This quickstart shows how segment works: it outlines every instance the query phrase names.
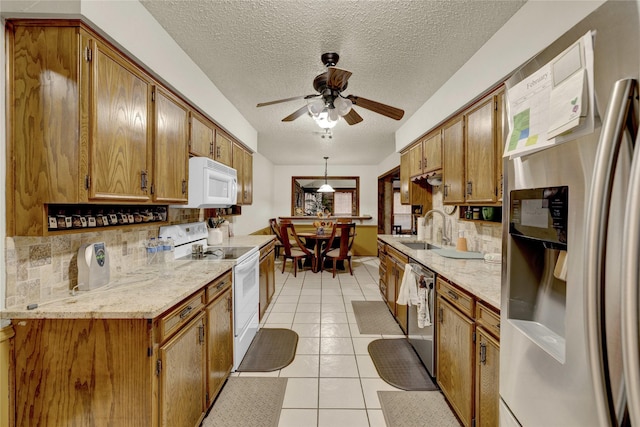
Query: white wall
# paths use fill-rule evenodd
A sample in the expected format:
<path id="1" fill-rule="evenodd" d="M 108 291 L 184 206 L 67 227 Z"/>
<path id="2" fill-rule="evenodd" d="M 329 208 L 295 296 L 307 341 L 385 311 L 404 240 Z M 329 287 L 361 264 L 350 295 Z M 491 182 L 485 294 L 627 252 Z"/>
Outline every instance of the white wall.
<path id="1" fill-rule="evenodd" d="M 369 215 L 373 218 L 365 224 L 377 224 L 377 186 L 378 166 L 346 165 L 332 165 L 329 163 L 327 167 L 327 174 L 330 176 L 360 176 L 360 190 L 359 194 L 360 204 L 360 215 Z M 291 176 L 324 176 L 324 164 L 319 164 L 309 165 L 285 166 L 274 165 L 273 196 L 274 216 L 291 216 Z M 256 178 L 254 174 L 254 183 Z"/>
<path id="2" fill-rule="evenodd" d="M 399 166 L 400 164 L 400 155 L 398 152 L 394 152 L 378 164 L 378 176 L 384 175 L 391 170 Z"/>
<path id="3" fill-rule="evenodd" d="M 396 133 L 396 152 L 405 147 L 479 95 L 501 81 L 522 64 L 555 40 L 604 2 L 604 0 L 590 1 L 575 0 L 571 1 L 554 1 L 530 0 L 466 63 L 413 115 L 405 123 Z"/>

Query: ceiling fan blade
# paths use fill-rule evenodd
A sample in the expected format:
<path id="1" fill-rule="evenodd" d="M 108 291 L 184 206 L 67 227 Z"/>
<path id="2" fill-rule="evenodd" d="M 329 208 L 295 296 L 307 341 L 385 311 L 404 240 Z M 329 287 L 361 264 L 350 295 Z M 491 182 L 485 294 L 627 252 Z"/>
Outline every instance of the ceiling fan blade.
<path id="1" fill-rule="evenodd" d="M 343 116 L 344 120 L 350 125 L 353 125 L 363 121 L 363 119 L 352 107 L 351 109 L 347 114 Z"/>
<path id="2" fill-rule="evenodd" d="M 333 66 L 329 66 L 327 72 L 327 87 L 333 89 L 340 91 L 346 87 L 349 77 L 353 74 L 350 71 L 342 69 L 337 68 Z"/>
<path id="3" fill-rule="evenodd" d="M 290 122 L 307 113 L 308 109 L 306 105 L 305 105 L 288 116 L 282 119 L 283 122 Z"/>
<path id="4" fill-rule="evenodd" d="M 377 113 L 391 118 L 395 120 L 401 120 L 404 114 L 404 111 L 400 109 L 384 104 L 364 98 L 352 95 L 349 95 L 347 98 L 351 100 L 353 104 Z"/>
<path id="5" fill-rule="evenodd" d="M 275 104 L 287 102 L 300 99 L 309 99 L 314 97 L 321 96 L 318 94 L 311 94 L 313 95 L 299 96 L 283 99 L 271 101 L 257 104 L 257 107 L 261 107 Z"/>

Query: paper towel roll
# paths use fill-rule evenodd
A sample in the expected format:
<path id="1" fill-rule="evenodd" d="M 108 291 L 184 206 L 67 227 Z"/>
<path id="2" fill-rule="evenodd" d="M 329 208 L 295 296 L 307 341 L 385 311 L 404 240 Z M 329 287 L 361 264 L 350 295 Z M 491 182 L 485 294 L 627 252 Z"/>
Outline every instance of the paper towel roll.
<path id="1" fill-rule="evenodd" d="M 421 217 L 417 218 L 417 239 L 420 240 L 424 240 L 425 238 L 425 221 L 424 217 Z"/>

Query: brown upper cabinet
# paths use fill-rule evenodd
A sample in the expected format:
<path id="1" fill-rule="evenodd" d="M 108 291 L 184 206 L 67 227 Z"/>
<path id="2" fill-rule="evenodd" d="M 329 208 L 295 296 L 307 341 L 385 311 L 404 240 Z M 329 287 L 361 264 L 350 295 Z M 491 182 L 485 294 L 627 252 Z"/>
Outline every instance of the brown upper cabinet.
<path id="1" fill-rule="evenodd" d="M 194 111 L 192 111 L 190 115 L 190 148 L 189 150 L 192 155 L 202 157 L 209 157 L 213 159 L 215 128 L 211 122 L 200 114 Z"/>
<path id="2" fill-rule="evenodd" d="M 443 127 L 443 203 L 448 204 L 461 204 L 465 202 L 464 185 L 464 176 L 465 172 L 464 167 L 465 154 L 464 145 L 464 117 L 460 115 L 449 122 Z"/>
<path id="3" fill-rule="evenodd" d="M 215 136 L 214 155 L 213 159 L 228 166 L 232 167 L 232 154 L 233 144 L 230 138 L 223 134 L 220 130 L 216 129 Z"/>
<path id="4" fill-rule="evenodd" d="M 188 158 L 187 154 L 189 135 L 189 110 L 187 105 L 162 87 L 156 86 L 153 99 L 155 108 L 154 133 L 155 148 L 154 152 L 153 201 L 164 203 L 188 203 L 187 187 L 188 177 Z"/>
<path id="5" fill-rule="evenodd" d="M 252 204 L 253 199 L 252 198 L 253 161 L 252 153 L 244 149 L 241 145 L 234 143 L 232 149 L 232 166 L 237 172 L 237 178 L 238 182 L 237 191 L 237 205 L 247 205 Z"/>
<path id="6" fill-rule="evenodd" d="M 410 176 L 413 177 L 434 172 L 442 169 L 442 131 L 438 129 L 416 144 L 409 150 L 410 166 Z"/>
<path id="7" fill-rule="evenodd" d="M 211 122 L 157 81 L 148 73 L 78 20 L 7 20 L 7 68 L 8 72 L 7 151 L 7 235 L 47 235 L 47 204 L 102 204 L 106 203 L 147 204 L 179 204 L 187 202 L 188 164 L 189 149 L 195 155 L 209 156 L 227 165 L 232 165 L 232 140 Z M 243 199 L 251 201 L 251 183 L 244 182 Z M 242 158 L 251 171 L 250 160 Z"/>
<path id="8" fill-rule="evenodd" d="M 410 167 L 410 152 L 403 152 L 400 157 L 400 194 L 401 204 L 411 204 L 410 195 L 410 175 L 409 171 Z"/>

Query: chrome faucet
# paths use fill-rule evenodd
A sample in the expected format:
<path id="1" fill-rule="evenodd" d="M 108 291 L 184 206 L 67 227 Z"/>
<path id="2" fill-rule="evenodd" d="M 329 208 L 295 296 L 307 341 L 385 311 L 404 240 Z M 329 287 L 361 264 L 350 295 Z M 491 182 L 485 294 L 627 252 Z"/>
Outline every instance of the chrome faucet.
<path id="1" fill-rule="evenodd" d="M 447 221 L 445 215 L 441 210 L 433 209 L 426 212 L 424 216 L 426 226 L 426 219 L 430 214 L 432 218 L 432 225 L 433 223 L 433 214 L 439 214 L 442 218 L 443 222 L 442 243 L 444 245 L 451 244 L 451 238 L 447 234 Z M 431 235 L 430 237 L 433 242 L 433 225 L 431 229 Z"/>

